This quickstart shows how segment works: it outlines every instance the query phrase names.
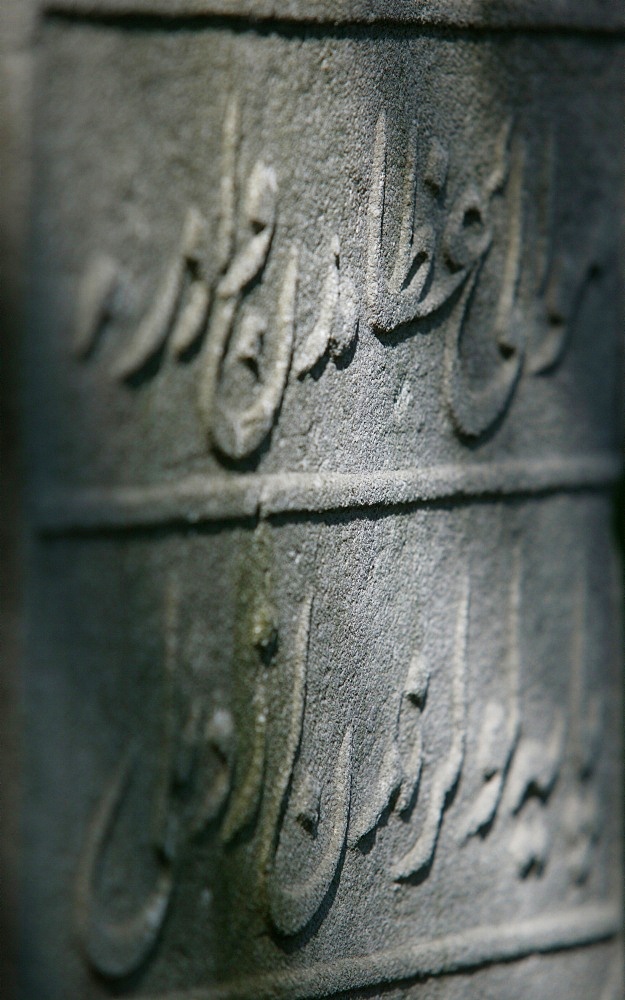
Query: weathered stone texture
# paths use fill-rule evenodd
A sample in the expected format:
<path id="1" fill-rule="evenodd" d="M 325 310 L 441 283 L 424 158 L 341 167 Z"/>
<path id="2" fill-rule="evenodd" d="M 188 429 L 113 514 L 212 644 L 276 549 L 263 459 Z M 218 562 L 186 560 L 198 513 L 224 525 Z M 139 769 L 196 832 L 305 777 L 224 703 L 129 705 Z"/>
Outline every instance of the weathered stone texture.
<path id="1" fill-rule="evenodd" d="M 388 6 L 349 4 L 344 26 L 306 20 L 302 5 L 264 5 L 263 22 L 215 4 L 204 18 L 146 19 L 147 5 L 76 3 L 50 5 L 40 36 L 32 331 L 27 349 L 34 536 L 30 580 L 29 781 L 28 990 L 32 997 L 129 995 L 187 998 L 366 996 L 615 999 L 621 995 L 620 582 L 612 532 L 610 488 L 619 470 L 622 321 L 618 259 L 623 176 L 621 38 L 612 5 L 551 6 L 535 20 L 571 30 L 521 31 L 518 4 L 499 8 L 497 32 L 478 9 L 436 10 L 428 27 Z"/>
<path id="2" fill-rule="evenodd" d="M 0 977 L 3 995 L 10 1000 L 16 995 L 18 880 L 20 831 L 19 822 L 19 668 L 21 661 L 20 625 L 22 513 L 21 509 L 20 474 L 18 366 L 15 347 L 23 341 L 24 325 L 23 308 L 27 253 L 28 210 L 27 203 L 30 172 L 30 144 L 33 4 L 28 0 L 5 0 L 0 9 L 0 217 L 0 369 L 2 373 L 0 399 L 0 549 L 2 554 L 0 577 L 0 831 Z"/>

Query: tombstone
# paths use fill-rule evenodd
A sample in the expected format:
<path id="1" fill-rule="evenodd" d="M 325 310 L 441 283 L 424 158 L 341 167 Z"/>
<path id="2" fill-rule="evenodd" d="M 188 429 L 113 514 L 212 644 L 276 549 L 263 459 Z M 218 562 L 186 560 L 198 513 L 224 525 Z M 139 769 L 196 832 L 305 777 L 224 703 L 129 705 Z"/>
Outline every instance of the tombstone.
<path id="1" fill-rule="evenodd" d="M 22 996 L 39 999 L 137 997 L 153 1000 L 304 1000 L 333 997 L 615 1000 L 622 996 L 621 751 L 621 583 L 613 525 L 613 487 L 620 469 L 623 322 L 618 259 L 623 186 L 622 71 L 625 14 L 603 1 L 353 0 L 47 0 L 39 26 L 29 335 L 22 352 L 30 487 L 25 702 Z"/>

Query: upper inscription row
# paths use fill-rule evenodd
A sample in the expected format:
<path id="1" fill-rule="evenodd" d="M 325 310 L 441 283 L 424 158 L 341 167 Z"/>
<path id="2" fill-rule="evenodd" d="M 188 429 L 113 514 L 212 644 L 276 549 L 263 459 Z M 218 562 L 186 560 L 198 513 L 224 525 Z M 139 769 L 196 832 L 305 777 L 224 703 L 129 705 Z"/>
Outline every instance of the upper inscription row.
<path id="1" fill-rule="evenodd" d="M 338 232 L 327 232 L 312 328 L 296 329 L 301 250 L 297 240 L 283 243 L 279 226 L 280 186 L 275 169 L 259 157 L 244 176 L 240 167 L 241 111 L 239 98 L 231 95 L 224 114 L 219 226 L 213 234 L 198 205 L 190 204 L 180 224 L 180 241 L 151 300 L 118 350 L 108 375 L 115 381 L 126 383 L 152 378 L 151 362 L 165 347 L 175 359 L 187 361 L 191 353 L 196 371 L 196 409 L 207 443 L 222 460 L 246 461 L 266 445 L 278 420 L 288 382 L 322 377 L 329 358 L 342 370 L 349 369 L 363 337 L 373 336 L 391 349 L 395 336 L 443 337 L 442 391 L 450 423 L 459 441 L 469 445 L 500 426 L 523 378 L 546 375 L 559 367 L 569 343 L 571 324 L 590 290 L 613 264 L 612 242 L 604 218 L 589 220 L 582 245 L 560 249 L 552 231 L 555 139 L 547 134 L 543 154 L 546 197 L 542 209 L 543 239 L 533 242 L 530 256 L 535 285 L 532 309 L 520 308 L 519 292 L 523 255 L 527 251 L 526 200 L 527 154 L 523 133 L 511 118 L 503 123 L 489 173 L 449 188 L 457 166 L 453 151 L 436 135 L 429 137 L 426 161 L 418 168 L 416 123 L 406 140 L 402 193 L 389 177 L 389 124 L 385 110 L 380 110 L 372 137 L 363 265 L 356 270 L 343 256 Z M 115 321 L 125 276 L 117 261 L 104 252 L 88 261 L 78 291 L 74 347 L 78 359 L 89 360 L 97 350 L 97 343 Z M 281 266 L 277 287 L 266 281 L 267 268 L 278 253 Z M 474 299 L 485 279 L 488 283 L 487 308 L 476 308 Z M 206 265 L 203 250 L 210 238 L 216 248 L 214 264 Z M 462 347 L 469 332 L 475 342 L 471 352 Z M 473 356 L 491 359 L 477 367 Z M 495 229 L 494 215 L 505 221 Z"/>

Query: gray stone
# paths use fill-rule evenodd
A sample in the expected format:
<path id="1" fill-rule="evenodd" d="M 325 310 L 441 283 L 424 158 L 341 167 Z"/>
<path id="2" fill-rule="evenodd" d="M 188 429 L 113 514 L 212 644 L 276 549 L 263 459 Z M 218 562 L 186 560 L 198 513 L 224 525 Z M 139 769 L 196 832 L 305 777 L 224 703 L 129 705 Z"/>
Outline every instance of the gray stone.
<path id="1" fill-rule="evenodd" d="M 618 221 L 622 216 L 622 12 L 609 3 L 407 4 L 208 0 L 48 2 L 40 27 L 31 325 L 23 355 L 32 489 L 26 767 L 25 997 L 136 995 L 155 1000 L 347 996 L 607 1000 L 621 996 L 621 587 L 612 528 L 610 488 L 619 472 L 622 329 Z"/>
<path id="2" fill-rule="evenodd" d="M 0 397 L 0 453 L 2 457 L 0 483 L 0 547 L 2 554 L 0 580 L 0 848 L 0 978 L 3 996 L 10 998 L 16 996 L 18 883 L 20 830 L 19 819 L 19 676 L 21 645 L 21 544 L 24 522 L 20 492 L 19 393 L 19 366 L 14 348 L 23 341 L 28 218 L 27 203 L 30 169 L 30 101 L 31 97 L 33 4 L 27 0 L 5 0 L 0 9 L 0 243 L 0 368 L 2 372 L 2 387 Z"/>

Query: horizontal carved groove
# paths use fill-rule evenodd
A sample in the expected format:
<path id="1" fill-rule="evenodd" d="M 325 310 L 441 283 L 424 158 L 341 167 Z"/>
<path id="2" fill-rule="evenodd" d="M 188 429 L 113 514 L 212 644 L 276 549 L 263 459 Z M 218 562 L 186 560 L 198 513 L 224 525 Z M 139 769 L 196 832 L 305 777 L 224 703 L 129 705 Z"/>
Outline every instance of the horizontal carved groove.
<path id="1" fill-rule="evenodd" d="M 547 30 L 617 32 L 625 28 L 625 14 L 618 5 L 595 0 L 581 4 L 580 0 L 552 3 L 539 0 L 498 0 L 485 6 L 481 0 L 466 0 L 462 3 L 452 0 L 354 0 L 41 0 L 42 11 L 53 16 L 66 16 L 81 19 L 132 18 L 159 19 L 165 24 L 188 19 L 230 19 L 252 25 L 270 21 L 275 26 L 292 23 L 332 26 L 379 25 L 410 27 L 447 27 L 452 29 L 505 30 Z"/>
<path id="2" fill-rule="evenodd" d="M 242 475 L 190 476 L 178 482 L 141 487 L 91 488 L 41 491 L 35 506 L 35 524 L 40 533 L 56 535 L 105 530 L 124 530 L 170 525 L 190 526 L 201 523 L 283 515 L 317 514 L 330 511 L 419 506 L 443 501 L 472 502 L 515 496 L 538 496 L 544 494 L 605 489 L 615 482 L 621 471 L 619 458 L 609 454 L 564 458 L 462 465 L 355 473 L 325 472 L 300 472 Z"/>
<path id="3" fill-rule="evenodd" d="M 314 964 L 302 969 L 250 978 L 221 986 L 175 994 L 175 1000 L 266 1000 L 313 1000 L 345 991 L 383 985 L 416 978 L 440 976 L 467 971 L 483 966 L 512 962 L 533 955 L 549 954 L 600 943 L 615 938 L 621 930 L 619 905 L 604 904 L 586 906 L 560 914 L 543 916 L 509 925 L 485 926 L 435 939 L 429 942 L 405 946 L 371 955 L 340 959 L 332 962 Z M 174 1000 L 173 996 L 164 995 L 157 1000 Z"/>

